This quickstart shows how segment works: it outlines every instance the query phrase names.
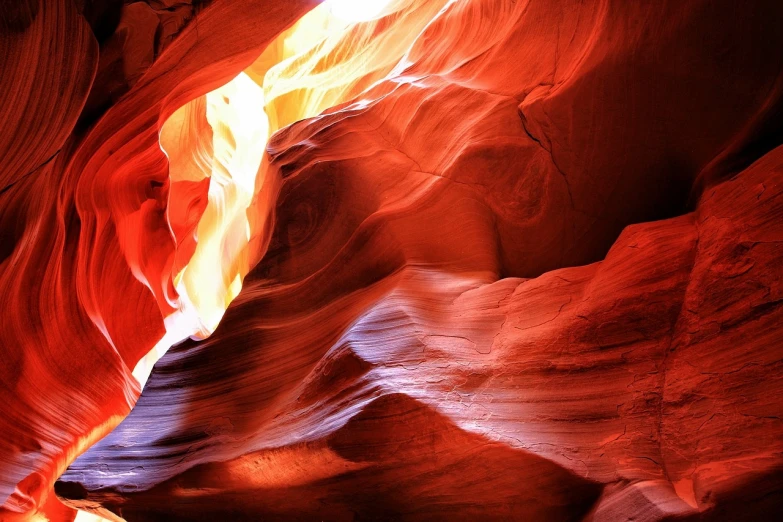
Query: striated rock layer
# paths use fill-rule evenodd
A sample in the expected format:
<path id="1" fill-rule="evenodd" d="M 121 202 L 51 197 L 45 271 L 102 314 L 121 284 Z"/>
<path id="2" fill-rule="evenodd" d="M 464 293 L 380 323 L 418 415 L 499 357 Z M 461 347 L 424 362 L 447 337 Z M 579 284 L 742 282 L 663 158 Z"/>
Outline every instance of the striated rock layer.
<path id="1" fill-rule="evenodd" d="M 282 282 L 258 276 L 299 258 L 292 251 L 262 261 L 210 340 L 176 346 L 159 362 L 136 407 L 122 424 L 72 465 L 55 490 L 81 507 L 101 506 L 130 520 L 291 518 L 298 519 L 404 518 L 423 519 L 496 517 L 525 519 L 656 520 L 706 515 L 709 520 L 755 519 L 779 509 L 783 428 L 780 422 L 782 285 L 777 271 L 783 246 L 783 146 L 705 196 L 694 214 L 626 228 L 602 262 L 552 271 L 534 279 L 498 278 L 490 271 L 446 271 L 424 261 L 405 260 L 402 238 L 449 237 L 432 222 L 417 229 L 410 224 L 438 211 L 387 213 L 388 219 L 365 219 L 332 261 L 310 275 Z M 450 195 L 468 207 L 472 195 L 461 186 Z"/>
<path id="2" fill-rule="evenodd" d="M 783 316 L 783 6 L 773 2 L 572 0 L 395 0 L 363 22 L 338 24 L 308 1 L 120 2 L 29 1 L 1 12 L 0 65 L 5 128 L 0 134 L 0 295 L 0 434 L 0 518 L 67 520 L 75 515 L 49 493 L 54 490 L 67 505 L 124 520 L 393 519 L 646 520 L 753 520 L 783 514 L 783 426 L 781 419 Z M 142 395 L 131 371 L 188 335 L 204 337 L 172 347 L 155 366 Z"/>
<path id="3" fill-rule="evenodd" d="M 48 517 L 74 516 L 49 494 L 52 484 L 72 459 L 126 416 L 141 390 L 130 372 L 165 333 L 164 318 L 180 305 L 172 283 L 176 243 L 167 214 L 169 189 L 168 164 L 158 142 L 159 125 L 183 103 L 225 83 L 253 61 L 279 33 L 316 5 L 312 1 L 262 2 L 226 2 L 218 8 L 201 10 L 196 16 L 162 52 L 129 93 L 95 122 L 98 112 L 80 113 L 92 97 L 91 88 L 101 91 L 99 55 L 113 38 L 98 43 L 111 18 L 90 2 L 33 0 L 2 3 L 0 34 L 0 71 L 4 129 L 0 136 L 0 232 L 0 333 L 0 519 L 25 520 L 39 513 Z M 123 55 L 137 56 L 137 50 L 155 46 L 142 38 L 162 34 L 156 30 L 131 31 L 143 37 L 125 39 Z M 226 28 L 242 16 L 254 24 L 243 32 L 229 33 Z M 109 76 L 127 84 L 125 77 Z"/>

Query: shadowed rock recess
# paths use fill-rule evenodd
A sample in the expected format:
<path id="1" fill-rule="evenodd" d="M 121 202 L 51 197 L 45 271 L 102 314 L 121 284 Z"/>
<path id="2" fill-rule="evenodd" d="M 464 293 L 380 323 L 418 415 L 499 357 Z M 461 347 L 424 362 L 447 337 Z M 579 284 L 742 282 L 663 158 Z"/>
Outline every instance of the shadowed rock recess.
<path id="1" fill-rule="evenodd" d="M 723 0 L 325 0 L 0 0 L 0 520 L 6 522 L 304 520 L 738 521 L 783 519 L 783 2 Z"/>

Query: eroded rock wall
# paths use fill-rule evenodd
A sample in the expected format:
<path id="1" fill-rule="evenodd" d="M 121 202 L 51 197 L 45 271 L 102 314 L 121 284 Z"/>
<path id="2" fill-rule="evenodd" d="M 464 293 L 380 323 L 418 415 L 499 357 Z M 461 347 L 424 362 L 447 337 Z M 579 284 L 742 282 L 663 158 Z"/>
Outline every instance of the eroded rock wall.
<path id="1" fill-rule="evenodd" d="M 121 424 L 72 464 L 55 489 L 69 505 L 131 520 L 299 518 L 517 519 L 755 519 L 781 511 L 780 303 L 783 153 L 780 148 L 783 86 L 783 10 L 772 2 L 462 1 L 443 3 L 390 70 L 378 68 L 333 98 L 339 104 L 303 121 L 290 106 L 300 95 L 282 94 L 270 115 L 287 125 L 271 137 L 261 168 L 274 183 L 248 210 L 251 223 L 268 223 L 250 244 L 257 264 L 211 338 L 175 346 L 158 364 L 132 412 L 140 388 L 129 372 L 164 334 L 164 318 L 177 307 L 176 272 L 190 254 L 182 245 L 198 221 L 207 184 L 173 187 L 157 133 L 174 111 L 246 70 L 275 38 L 317 2 L 215 2 L 191 8 L 160 2 L 135 3 L 107 13 L 69 2 L 29 2 L 3 14 L 2 97 L 8 123 L 1 136 L 0 273 L 2 348 L 0 491 L 5 517 L 73 517 L 47 493 L 64 468 L 103 433 Z M 389 16 L 351 29 L 364 44 L 421 5 L 403 0 Z"/>

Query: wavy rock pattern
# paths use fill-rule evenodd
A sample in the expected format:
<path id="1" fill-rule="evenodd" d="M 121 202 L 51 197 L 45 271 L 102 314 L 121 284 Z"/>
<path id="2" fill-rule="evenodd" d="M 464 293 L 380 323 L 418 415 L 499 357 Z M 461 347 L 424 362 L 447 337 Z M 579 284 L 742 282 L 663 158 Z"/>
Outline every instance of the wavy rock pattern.
<path id="1" fill-rule="evenodd" d="M 702 0 L 679 2 L 461 0 L 452 2 L 398 0 L 373 20 L 291 50 L 280 37 L 317 2 L 218 2 L 194 9 L 156 0 L 124 6 L 117 16 L 44 1 L 3 13 L 2 93 L 12 133 L 2 133 L 0 291 L 3 341 L 0 398 L 0 498 L 6 517 L 73 517 L 48 491 L 66 467 L 54 490 L 68 505 L 125 520 L 316 519 L 753 520 L 783 512 L 782 362 L 783 108 L 783 8 Z M 209 117 L 210 93 L 242 73 L 262 87 L 270 137 L 247 211 L 247 247 L 218 293 L 239 277 L 243 285 L 210 338 L 176 345 L 157 363 L 141 397 L 130 371 L 166 334 L 166 319 L 182 307 L 182 269 L 198 257 L 200 221 L 211 214 L 205 195 L 216 181 L 205 169 L 242 145 Z M 24 110 L 6 101 L 30 95 Z"/>
<path id="2" fill-rule="evenodd" d="M 779 415 L 781 320 L 779 277 L 773 275 L 781 254 L 783 199 L 783 148 L 779 148 L 741 175 L 718 186 L 694 214 L 627 228 L 601 263 L 549 272 L 535 279 L 497 278 L 490 272 L 444 271 L 424 262 L 412 262 L 400 252 L 400 230 L 432 231 L 431 243 L 449 235 L 433 226 L 412 227 L 427 211 L 363 220 L 331 262 L 312 274 L 283 281 L 257 275 L 299 263 L 294 246 L 258 265 L 211 340 L 174 347 L 159 363 L 134 410 L 118 428 L 79 459 L 62 478 L 58 492 L 84 506 L 100 504 L 130 520 L 237 516 L 361 518 L 384 514 L 419 519 L 486 516 L 549 519 L 578 518 L 591 508 L 590 520 L 686 518 L 702 511 L 712 519 L 754 518 L 780 507 L 779 479 L 783 433 Z M 471 201 L 469 191 L 458 186 L 451 197 Z M 444 216 L 436 203 L 428 212 Z"/>
<path id="3" fill-rule="evenodd" d="M 0 374 L 0 467 L 0 517 L 25 520 L 38 511 L 48 516 L 63 509 L 50 492 L 53 481 L 78 454 L 122 419 L 135 401 L 140 389 L 130 370 L 165 334 L 163 319 L 178 302 L 172 283 L 175 246 L 165 211 L 168 198 L 168 165 L 158 142 L 159 123 L 185 102 L 222 84 L 255 59 L 273 38 L 316 4 L 305 1 L 271 5 L 255 2 L 237 2 L 197 13 L 198 24 L 190 23 L 126 95 L 86 132 L 75 127 L 96 70 L 99 49 L 86 21 L 71 2 L 35 0 L 4 10 L 0 48 L 4 118 L 8 123 L 0 141 L 3 158 L 0 222 L 3 238 L 0 259 L 0 331 L 2 335 Z M 249 33 L 226 34 L 225 27 L 241 16 L 266 21 Z"/>

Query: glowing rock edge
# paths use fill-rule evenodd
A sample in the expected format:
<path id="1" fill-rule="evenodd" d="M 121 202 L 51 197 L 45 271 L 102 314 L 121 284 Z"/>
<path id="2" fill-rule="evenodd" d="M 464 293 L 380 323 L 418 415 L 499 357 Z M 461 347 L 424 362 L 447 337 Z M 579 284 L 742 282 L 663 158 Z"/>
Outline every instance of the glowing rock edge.
<path id="1" fill-rule="evenodd" d="M 783 516 L 783 425 L 781 419 L 783 336 L 783 6 L 775 2 L 570 0 L 208 1 L 24 0 L 0 3 L 0 235 L 0 521 L 174 520 L 769 520 Z"/>

